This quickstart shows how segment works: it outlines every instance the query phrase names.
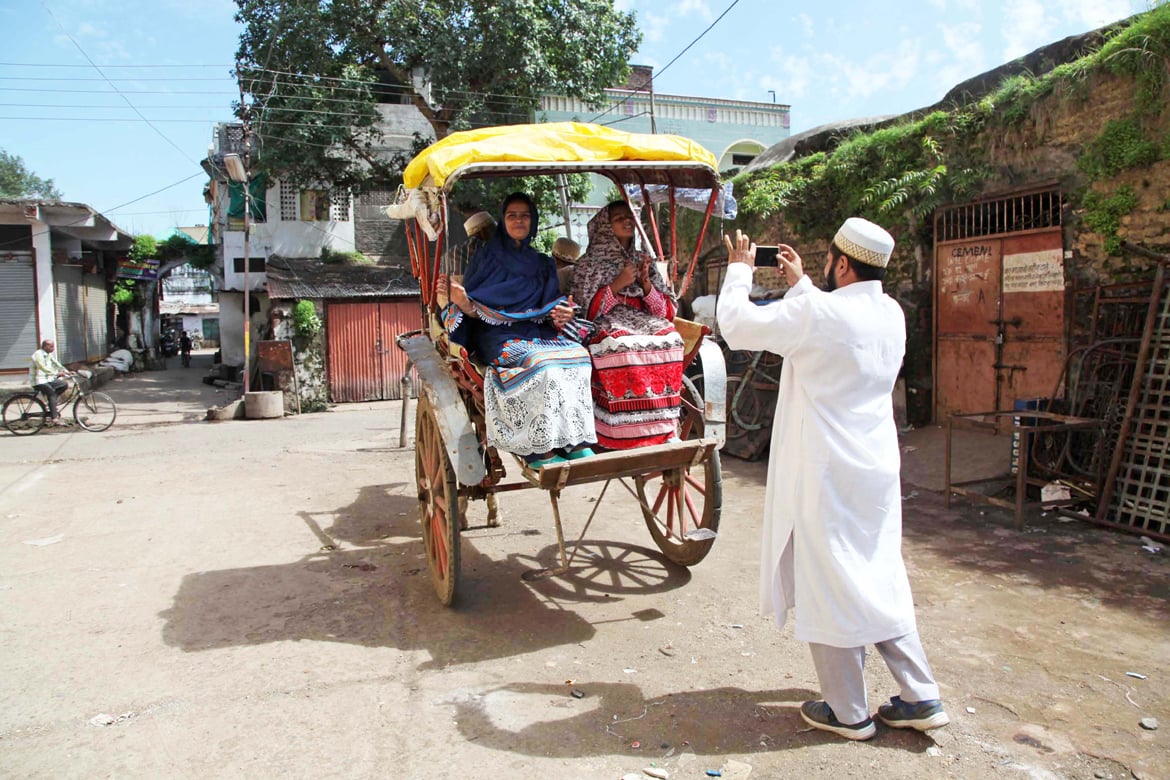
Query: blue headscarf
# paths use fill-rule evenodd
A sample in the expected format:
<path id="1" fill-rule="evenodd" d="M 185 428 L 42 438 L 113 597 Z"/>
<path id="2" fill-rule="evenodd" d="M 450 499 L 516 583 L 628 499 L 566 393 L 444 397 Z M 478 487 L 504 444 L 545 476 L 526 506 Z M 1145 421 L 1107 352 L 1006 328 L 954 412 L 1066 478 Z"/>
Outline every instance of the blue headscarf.
<path id="1" fill-rule="evenodd" d="M 538 212 L 532 197 L 518 192 L 510 195 L 503 201 L 499 226 L 494 236 L 479 249 L 468 265 L 462 283 L 472 301 L 494 310 L 515 316 L 516 320 L 505 326 L 487 324 L 472 318 L 464 318 L 452 335 L 458 343 L 473 343 L 482 360 L 489 361 L 497 357 L 505 341 L 513 339 L 552 339 L 559 335 L 555 327 L 542 321 L 552 307 L 562 297 L 553 259 L 529 246 L 538 231 Z M 507 233 L 505 213 L 510 204 L 525 202 L 532 214 L 528 235 L 518 243 Z"/>

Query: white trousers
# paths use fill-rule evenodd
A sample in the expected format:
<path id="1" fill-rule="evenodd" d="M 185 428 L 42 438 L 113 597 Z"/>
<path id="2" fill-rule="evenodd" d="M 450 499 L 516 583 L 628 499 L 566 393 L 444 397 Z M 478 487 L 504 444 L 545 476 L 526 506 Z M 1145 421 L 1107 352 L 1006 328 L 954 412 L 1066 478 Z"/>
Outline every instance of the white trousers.
<path id="1" fill-rule="evenodd" d="M 810 642 L 810 649 L 824 699 L 829 705 L 840 722 L 851 725 L 861 722 L 870 717 L 864 673 L 865 647 L 842 648 Z M 917 631 L 897 638 L 874 644 L 899 687 L 902 701 L 917 702 L 939 698 L 939 689 L 927 660 Z"/>

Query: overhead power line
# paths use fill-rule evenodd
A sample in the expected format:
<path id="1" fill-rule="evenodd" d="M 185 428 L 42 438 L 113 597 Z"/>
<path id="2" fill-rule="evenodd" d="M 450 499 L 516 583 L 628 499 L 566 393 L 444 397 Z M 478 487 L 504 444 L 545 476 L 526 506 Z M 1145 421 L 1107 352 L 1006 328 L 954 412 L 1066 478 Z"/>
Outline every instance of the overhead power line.
<path id="1" fill-rule="evenodd" d="M 685 47 L 661 69 L 653 76 L 659 77 L 696 44 L 712 29 L 738 4 L 741 0 L 732 0 L 725 10 L 701 33 Z M 596 115 L 588 121 L 593 122 L 623 105 L 634 97 L 636 93 L 631 93 L 616 104 Z M 645 82 L 642 87 L 646 86 Z"/>
<path id="2" fill-rule="evenodd" d="M 73 37 L 56 18 L 46 4 L 42 0 L 41 5 L 57 25 L 83 56 L 103 78 L 108 79 L 105 74 L 96 64 L 84 49 Z M 162 138 L 188 160 L 194 164 L 198 164 L 184 150 L 155 126 L 135 108 L 135 110 L 146 124 L 152 128 Z M 122 99 L 133 108 L 133 104 L 123 94 Z M 118 90 L 111 82 L 111 87 Z"/>

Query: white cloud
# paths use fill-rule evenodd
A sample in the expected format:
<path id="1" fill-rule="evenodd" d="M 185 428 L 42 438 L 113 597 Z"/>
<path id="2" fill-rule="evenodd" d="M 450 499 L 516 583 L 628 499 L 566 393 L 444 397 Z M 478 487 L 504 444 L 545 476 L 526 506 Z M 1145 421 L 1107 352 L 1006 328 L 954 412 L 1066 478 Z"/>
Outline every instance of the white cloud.
<path id="1" fill-rule="evenodd" d="M 985 60 L 985 52 L 980 40 L 982 26 L 977 22 L 964 22 L 952 25 L 940 24 L 939 29 L 944 48 L 939 51 L 932 51 L 927 57 L 927 61 L 935 65 L 935 81 L 942 94 L 959 82 L 976 75 L 986 69 Z"/>
<path id="2" fill-rule="evenodd" d="M 1004 4 L 1002 31 L 1004 48 L 1002 61 L 1007 62 L 1022 56 L 1051 41 L 1054 21 L 1047 15 L 1045 3 L 1040 0 L 1013 0 Z"/>
<path id="3" fill-rule="evenodd" d="M 946 0 L 929 0 L 929 4 L 940 10 L 945 11 L 946 9 Z"/>
<path id="4" fill-rule="evenodd" d="M 806 13 L 800 13 L 798 18 L 804 30 L 804 35 L 809 38 L 813 38 L 815 34 L 814 27 L 814 23 L 812 17 Z"/>
<path id="5" fill-rule="evenodd" d="M 787 55 L 780 47 L 770 49 L 770 62 L 775 66 L 772 73 L 761 77 L 759 84 L 763 91 L 775 90 L 777 102 L 791 104 L 806 96 L 811 79 L 812 67 L 808 57 Z"/>
<path id="6" fill-rule="evenodd" d="M 1134 4 L 1128 0 L 1065 0 L 1053 4 L 1060 9 L 1063 18 L 1087 30 L 1095 29 L 1135 13 Z"/>
<path id="7" fill-rule="evenodd" d="M 643 34 L 644 42 L 649 43 L 655 43 L 662 40 L 665 28 L 669 26 L 671 18 L 665 15 L 660 15 L 647 11 L 645 14 L 638 17 L 639 26 Z"/>
<path id="8" fill-rule="evenodd" d="M 674 8 L 678 16 L 686 16 L 695 14 L 704 19 L 709 20 L 715 18 L 712 13 L 706 0 L 681 0 Z"/>
<path id="9" fill-rule="evenodd" d="M 864 61 L 839 57 L 835 55 L 825 56 L 827 72 L 835 74 L 833 80 L 841 85 L 839 89 L 844 99 L 863 99 L 882 92 L 890 92 L 901 89 L 914 80 L 919 73 L 920 47 L 918 41 L 913 39 L 903 39 L 892 52 L 874 56 Z"/>
<path id="10" fill-rule="evenodd" d="M 124 61 L 130 59 L 130 54 L 123 42 L 123 37 L 113 35 L 104 27 L 88 22 L 81 22 L 75 29 L 72 35 L 73 40 L 99 65 L 108 64 L 113 61 Z"/>

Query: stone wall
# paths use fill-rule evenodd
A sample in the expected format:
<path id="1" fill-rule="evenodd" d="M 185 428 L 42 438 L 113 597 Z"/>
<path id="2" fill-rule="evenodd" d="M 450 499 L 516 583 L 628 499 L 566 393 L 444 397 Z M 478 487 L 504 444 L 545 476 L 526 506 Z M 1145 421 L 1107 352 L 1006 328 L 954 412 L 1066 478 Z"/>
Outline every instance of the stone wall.
<path id="1" fill-rule="evenodd" d="M 1066 286 L 1071 289 L 1150 277 L 1151 260 L 1129 253 L 1108 253 L 1105 236 L 1093 232 L 1086 224 L 1086 193 L 1109 197 L 1125 186 L 1132 190 L 1137 206 L 1120 220 L 1117 238 L 1170 254 L 1170 160 L 1164 159 L 1090 183 L 1079 163 L 1111 122 L 1135 117 L 1137 84 L 1129 77 L 1096 73 L 1077 85 L 1058 87 L 1035 103 L 1026 117 L 1013 124 L 993 118 L 974 143 L 991 172 L 976 197 L 991 197 L 1014 191 L 1056 186 L 1062 192 Z M 912 422 L 921 423 L 930 417 L 929 389 L 932 385 L 933 357 L 933 233 L 930 222 L 911 229 L 893 227 L 897 245 L 885 287 L 903 306 L 907 313 L 908 337 L 906 371 Z M 802 255 L 806 272 L 819 283 L 829 241 L 802 236 L 785 224 L 783 213 L 764 219 L 744 213 L 734 225 L 712 223 L 705 243 L 706 273 L 700 274 L 695 294 L 715 294 L 722 272 L 721 232 L 741 228 L 760 244 L 791 243 Z M 1170 157 L 1170 109 L 1140 117 L 1144 138 L 1159 146 L 1163 157 Z M 1161 104 L 1170 107 L 1170 86 L 1164 88 Z"/>
<path id="2" fill-rule="evenodd" d="M 293 348 L 294 380 L 289 387 L 284 388 L 284 408 L 287 413 L 298 412 L 306 413 L 325 410 L 328 404 L 328 391 L 323 328 L 311 339 L 303 338 L 295 333 L 292 312 L 295 301 L 280 301 L 274 305 L 270 314 L 272 326 L 272 338 L 291 341 Z M 313 301 L 319 318 L 323 319 L 323 302 Z"/>
<path id="3" fill-rule="evenodd" d="M 372 259 L 375 263 L 397 267 L 409 267 L 409 262 L 403 221 L 387 218 L 381 210 L 394 202 L 395 191 L 381 190 L 359 195 L 355 200 L 355 239 L 356 249 Z"/>

